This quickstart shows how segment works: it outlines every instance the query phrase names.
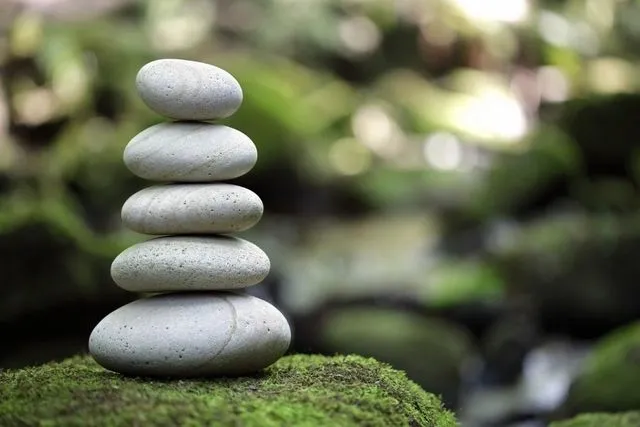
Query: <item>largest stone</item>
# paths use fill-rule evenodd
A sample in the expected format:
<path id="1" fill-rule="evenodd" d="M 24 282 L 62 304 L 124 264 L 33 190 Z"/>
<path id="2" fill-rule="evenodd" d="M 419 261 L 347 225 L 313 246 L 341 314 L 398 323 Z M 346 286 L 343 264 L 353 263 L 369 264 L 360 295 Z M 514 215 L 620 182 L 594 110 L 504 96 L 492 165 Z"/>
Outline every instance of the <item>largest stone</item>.
<path id="1" fill-rule="evenodd" d="M 188 293 L 164 294 L 138 300 L 122 307 L 109 314 L 94 329 L 89 340 L 89 350 L 96 361 L 106 368 L 123 374 L 176 377 L 180 378 L 202 376 L 235 375 L 253 373 L 270 365 L 280 358 L 288 348 L 291 336 L 289 326 L 283 315 L 272 305 L 256 297 L 226 292 L 210 292 L 206 293 Z"/>

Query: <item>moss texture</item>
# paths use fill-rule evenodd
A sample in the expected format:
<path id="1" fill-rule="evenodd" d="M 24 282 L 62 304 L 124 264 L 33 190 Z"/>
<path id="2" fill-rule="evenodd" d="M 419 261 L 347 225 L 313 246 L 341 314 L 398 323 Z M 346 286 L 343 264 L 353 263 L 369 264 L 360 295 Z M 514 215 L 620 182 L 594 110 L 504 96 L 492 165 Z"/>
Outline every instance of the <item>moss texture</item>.
<path id="1" fill-rule="evenodd" d="M 296 355 L 285 357 L 259 375 L 237 378 L 167 381 L 125 377 L 106 371 L 87 356 L 79 356 L 57 363 L 0 373 L 0 425 L 78 426 L 82 425 L 239 426 L 415 426 L 452 427 L 457 425 L 453 414 L 444 409 L 439 399 L 407 379 L 405 374 L 375 360 L 356 356 L 318 356 Z"/>
<path id="2" fill-rule="evenodd" d="M 583 414 L 568 420 L 555 422 L 550 425 L 550 427 L 636 427 L 640 426 L 640 412 L 629 412 L 625 413 L 612 414 L 602 413 L 597 413 Z"/>
<path id="3" fill-rule="evenodd" d="M 640 382 L 640 321 L 614 332 L 600 341 L 587 361 L 584 370 L 572 386 L 563 409 L 563 413 L 569 415 L 590 412 L 618 412 L 640 410 L 640 394 L 637 389 Z"/>

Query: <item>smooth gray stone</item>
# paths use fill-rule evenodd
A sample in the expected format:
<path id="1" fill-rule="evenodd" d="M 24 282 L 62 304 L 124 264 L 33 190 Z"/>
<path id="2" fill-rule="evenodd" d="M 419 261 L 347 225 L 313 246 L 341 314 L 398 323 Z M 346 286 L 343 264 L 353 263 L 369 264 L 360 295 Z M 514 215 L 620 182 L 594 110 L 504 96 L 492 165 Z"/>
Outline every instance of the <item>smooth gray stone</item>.
<path id="1" fill-rule="evenodd" d="M 242 239 L 228 236 L 169 236 L 156 238 L 131 246 L 117 256 L 111 266 L 111 275 L 116 284 L 125 290 L 136 292 L 189 291 L 216 290 L 244 288 L 261 282 L 267 275 L 270 269 L 270 261 L 266 254 L 254 244 Z"/>
<path id="2" fill-rule="evenodd" d="M 89 340 L 89 351 L 96 361 L 107 369 L 129 375 L 181 377 L 232 375 L 248 374 L 261 370 L 278 360 L 286 351 L 290 343 L 290 328 L 284 316 L 274 307 L 265 301 L 248 295 L 242 295 L 225 292 L 163 294 L 141 299 L 124 306 L 109 314 L 94 328 Z"/>
<path id="3" fill-rule="evenodd" d="M 248 229 L 259 221 L 263 212 L 262 200 L 253 192 L 243 187 L 230 184 L 216 183 L 218 184 L 175 184 L 149 187 L 134 194 L 124 204 L 122 210 L 122 221 L 125 226 L 136 232 L 155 235 L 172 234 L 199 234 L 240 232 Z"/>
<path id="4" fill-rule="evenodd" d="M 141 68 L 136 77 L 136 86 L 140 96 L 147 106 L 156 112 L 166 117 L 179 120 L 210 120 L 229 117 L 240 107 L 243 97 L 241 86 L 235 78 L 226 71 L 215 66 L 199 62 L 179 59 L 160 59 L 148 63 Z"/>
<path id="5" fill-rule="evenodd" d="M 243 133 L 227 126 L 201 123 L 177 122 L 175 123 L 163 123 L 149 127 L 134 137 L 125 148 L 123 158 L 126 165 L 133 174 L 148 180 L 188 182 L 210 182 L 236 178 L 249 172 L 257 162 L 257 149 L 253 142 Z"/>

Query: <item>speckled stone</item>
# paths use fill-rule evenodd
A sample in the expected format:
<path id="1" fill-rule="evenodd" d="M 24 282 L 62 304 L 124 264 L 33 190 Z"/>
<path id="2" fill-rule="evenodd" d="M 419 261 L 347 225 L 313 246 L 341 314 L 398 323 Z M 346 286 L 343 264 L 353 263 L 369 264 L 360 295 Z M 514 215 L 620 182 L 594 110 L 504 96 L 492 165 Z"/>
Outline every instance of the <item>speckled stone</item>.
<path id="1" fill-rule="evenodd" d="M 148 128 L 137 135 L 129 142 L 124 151 L 124 163 L 133 174 L 148 180 L 188 182 L 210 182 L 236 178 L 249 172 L 257 162 L 258 156 L 256 146 L 244 133 L 226 126 L 203 123 L 177 122 L 175 123 L 162 123 Z"/>
<path id="2" fill-rule="evenodd" d="M 290 328 L 284 316 L 272 305 L 255 297 L 227 292 L 208 292 L 204 293 L 178 293 L 157 295 L 132 302 L 107 315 L 94 329 L 89 340 L 89 351 L 98 363 L 107 369 L 128 375 L 186 377 L 250 374 L 260 370 L 272 364 L 285 353 L 290 343 Z"/>
<path id="3" fill-rule="evenodd" d="M 122 210 L 122 221 L 125 226 L 137 232 L 154 235 L 175 234 L 200 234 L 240 232 L 248 229 L 259 221 L 263 212 L 262 200 L 252 191 L 236 185 L 219 183 L 217 184 L 179 184 L 155 186 L 144 189 L 133 195 L 124 203 Z"/>
<path id="4" fill-rule="evenodd" d="M 199 62 L 177 59 L 160 59 L 144 65 L 137 74 L 136 85 L 139 95 L 149 108 L 166 117 L 179 120 L 210 120 L 229 117 L 240 107 L 243 97 L 241 86 L 235 78 L 226 71 L 215 66 Z"/>
<path id="5" fill-rule="evenodd" d="M 257 284 L 267 276 L 270 268 L 270 261 L 266 254 L 254 244 L 242 239 L 228 236 L 217 235 L 215 236 L 172 236 L 155 238 L 129 247 L 116 257 L 111 266 L 111 274 L 114 281 L 123 289 L 134 292 L 191 291 L 233 289 L 248 287 Z"/>

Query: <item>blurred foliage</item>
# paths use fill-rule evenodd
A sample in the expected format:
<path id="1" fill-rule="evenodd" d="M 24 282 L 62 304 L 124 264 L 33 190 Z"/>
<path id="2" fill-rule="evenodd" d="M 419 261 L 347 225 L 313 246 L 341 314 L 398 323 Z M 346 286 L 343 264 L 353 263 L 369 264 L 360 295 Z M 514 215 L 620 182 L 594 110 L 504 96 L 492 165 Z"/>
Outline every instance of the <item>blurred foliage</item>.
<path id="1" fill-rule="evenodd" d="M 105 271 L 109 259 L 139 237 L 121 228 L 118 209 L 127 197 L 145 184 L 127 171 L 120 158 L 124 146 L 137 132 L 162 120 L 139 101 L 133 85 L 139 67 L 157 57 L 178 57 L 213 63 L 234 73 L 245 90 L 245 101 L 237 114 L 224 122 L 247 133 L 257 144 L 261 158 L 253 172 L 237 181 L 259 191 L 268 212 L 299 233 L 276 266 L 289 276 L 290 288 L 322 289 L 309 296 L 321 301 L 323 291 L 345 293 L 345 282 L 403 283 L 421 299 L 437 304 L 454 304 L 465 300 L 504 298 L 510 291 L 513 269 L 501 261 L 512 258 L 511 249 L 500 243 L 518 238 L 528 259 L 560 254 L 552 263 L 566 262 L 561 247 L 569 245 L 573 231 L 591 236 L 622 216 L 635 223 L 640 159 L 635 145 L 638 90 L 636 43 L 640 42 L 640 3 L 628 0 L 501 1 L 441 0 L 338 0 L 295 2 L 288 0 L 166 0 L 105 0 L 88 4 L 79 0 L 6 0 L 0 6 L 0 235 L 8 248 L 34 225 L 44 228 L 29 250 L 42 251 L 54 240 L 60 241 L 67 260 L 64 274 L 55 277 L 71 289 L 108 286 L 86 271 Z M 310 217 L 354 214 L 388 218 L 423 217 L 425 228 L 388 229 L 386 236 L 360 229 L 360 238 L 339 240 L 316 251 Z M 496 235 L 481 238 L 481 248 L 465 243 L 466 253 L 430 255 L 439 246 L 453 246 L 459 233 L 507 218 L 516 220 Z M 12 277 L 3 302 L 34 278 L 28 268 Z M 556 228 L 553 219 L 557 210 L 589 218 Z M 531 256 L 526 245 L 536 246 Z"/>

